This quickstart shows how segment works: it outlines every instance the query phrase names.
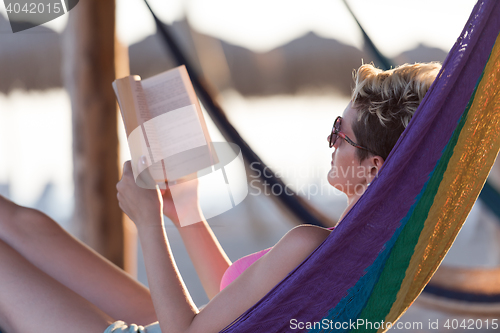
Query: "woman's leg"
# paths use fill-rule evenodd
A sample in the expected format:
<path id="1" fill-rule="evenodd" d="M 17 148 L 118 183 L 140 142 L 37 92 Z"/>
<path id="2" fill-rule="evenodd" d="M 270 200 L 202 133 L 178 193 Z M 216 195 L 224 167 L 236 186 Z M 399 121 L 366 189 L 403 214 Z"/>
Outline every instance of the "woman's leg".
<path id="1" fill-rule="evenodd" d="M 18 206 L 4 198 L 0 196 L 0 239 L 11 247 L 39 269 L 68 288 L 85 298 L 111 317 L 137 324 L 146 325 L 157 320 L 149 290 L 122 270 L 69 234 L 55 222 L 44 214 L 35 210 Z"/>
<path id="2" fill-rule="evenodd" d="M 102 333 L 114 320 L 90 302 L 55 280 L 34 266 L 16 251 L 4 242 L 0 241 L 0 328 L 7 332 L 58 332 L 62 333 L 73 332 L 90 333 L 88 332 Z"/>

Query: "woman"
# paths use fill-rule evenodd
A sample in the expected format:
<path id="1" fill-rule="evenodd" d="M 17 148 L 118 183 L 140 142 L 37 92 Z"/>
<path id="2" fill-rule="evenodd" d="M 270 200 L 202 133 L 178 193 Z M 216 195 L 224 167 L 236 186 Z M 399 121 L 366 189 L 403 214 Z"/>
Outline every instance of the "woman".
<path id="1" fill-rule="evenodd" d="M 291 230 L 271 249 L 245 258 L 253 263 L 235 278 L 232 270 L 239 262 L 232 266 L 206 221 L 178 229 L 210 301 L 201 311 L 195 306 L 177 271 L 163 227 L 163 213 L 178 225 L 178 215 L 185 212 L 176 212 L 168 190 L 161 195 L 156 191 L 139 188 L 134 182 L 130 162 L 124 164 L 123 176 L 117 186 L 120 207 L 136 224 L 143 249 L 150 291 L 106 260 L 68 234 L 47 216 L 31 209 L 20 207 L 0 197 L 0 326 L 4 332 L 35 332 L 49 329 L 53 332 L 134 332 L 144 330 L 135 324 L 146 325 L 159 320 L 147 327 L 146 332 L 175 332 L 218 332 L 238 317 L 267 293 L 327 238 L 332 230 L 304 224 Z M 328 183 L 347 194 L 348 205 L 340 220 L 350 210 L 373 180 L 440 69 L 439 63 L 404 65 L 389 71 L 381 71 L 370 65 L 363 65 L 357 71 L 352 99 L 341 117 L 337 118 L 328 140 L 330 147 L 334 147 Z M 196 191 L 187 193 L 187 199 L 198 210 Z M 129 327 L 123 321 L 134 324 Z"/>

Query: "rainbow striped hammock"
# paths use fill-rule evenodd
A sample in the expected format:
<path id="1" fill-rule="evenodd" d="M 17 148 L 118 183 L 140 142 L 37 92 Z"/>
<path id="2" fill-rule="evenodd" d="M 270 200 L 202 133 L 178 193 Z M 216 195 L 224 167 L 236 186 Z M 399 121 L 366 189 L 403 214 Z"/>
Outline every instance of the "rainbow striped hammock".
<path id="1" fill-rule="evenodd" d="M 387 322 L 394 323 L 414 301 L 437 269 L 464 222 L 484 183 L 500 148 L 500 42 L 497 37 L 500 30 L 500 1 L 484 0 L 477 3 L 463 31 L 444 62 L 442 70 L 380 171 L 379 175 L 337 228 L 316 250 L 262 299 L 221 332 L 344 332 L 356 330 L 364 332 L 384 332 L 388 326 Z M 316 328 L 299 330 L 297 325 L 318 322 Z M 366 323 L 356 327 L 353 322 Z"/>

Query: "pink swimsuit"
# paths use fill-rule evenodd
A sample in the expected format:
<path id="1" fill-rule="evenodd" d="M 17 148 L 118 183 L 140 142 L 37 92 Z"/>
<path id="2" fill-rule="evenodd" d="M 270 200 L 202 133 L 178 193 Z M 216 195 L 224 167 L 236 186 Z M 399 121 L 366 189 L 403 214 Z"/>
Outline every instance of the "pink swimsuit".
<path id="1" fill-rule="evenodd" d="M 265 249 L 255 253 L 250 254 L 237 260 L 227 269 L 223 276 L 221 280 L 220 286 L 220 290 L 224 289 L 228 285 L 233 281 L 249 267 L 255 262 L 263 256 L 273 248 Z M 332 227 L 328 230 L 332 230 L 336 227 Z"/>

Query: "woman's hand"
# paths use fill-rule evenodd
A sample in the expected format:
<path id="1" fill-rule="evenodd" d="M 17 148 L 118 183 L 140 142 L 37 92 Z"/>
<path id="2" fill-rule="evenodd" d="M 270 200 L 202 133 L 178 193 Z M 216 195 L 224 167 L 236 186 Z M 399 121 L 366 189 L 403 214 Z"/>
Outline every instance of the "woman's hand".
<path id="1" fill-rule="evenodd" d="M 163 214 L 169 218 L 174 224 L 175 226 L 179 227 L 180 222 L 177 213 L 170 188 L 166 188 L 166 184 L 165 186 L 160 186 L 160 189 L 163 201 Z"/>
<path id="2" fill-rule="evenodd" d="M 119 205 L 123 212 L 128 215 L 138 228 L 147 225 L 162 225 L 162 200 L 161 195 L 158 190 L 144 189 L 136 185 L 134 178 L 130 160 L 124 163 L 122 179 L 116 185 L 118 192 L 117 196 L 119 203 Z"/>
<path id="3" fill-rule="evenodd" d="M 169 218 L 177 227 L 179 227 L 183 218 L 187 216 L 186 214 L 190 214 L 191 217 L 193 211 L 199 211 L 198 200 L 198 182 L 197 178 L 192 180 L 175 185 L 174 196 L 175 194 L 175 199 L 173 198 L 171 189 L 165 186 L 160 185 L 161 194 L 163 199 L 163 214 Z"/>

